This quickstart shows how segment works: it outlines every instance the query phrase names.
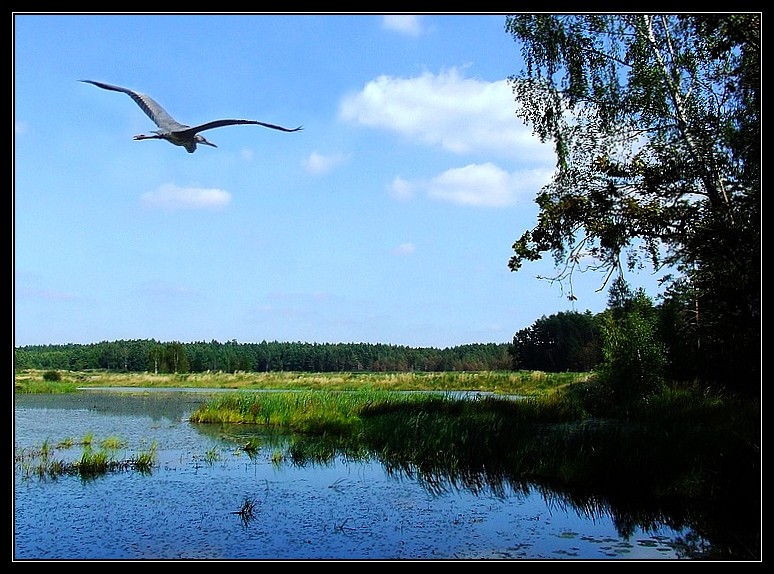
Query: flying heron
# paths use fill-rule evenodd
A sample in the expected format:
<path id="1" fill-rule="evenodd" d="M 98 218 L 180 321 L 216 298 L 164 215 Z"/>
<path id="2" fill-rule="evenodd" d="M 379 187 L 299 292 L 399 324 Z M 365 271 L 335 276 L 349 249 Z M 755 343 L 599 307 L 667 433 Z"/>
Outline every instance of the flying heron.
<path id="1" fill-rule="evenodd" d="M 277 130 L 288 132 L 295 132 L 303 129 L 301 126 L 291 129 L 276 125 L 253 120 L 235 119 L 224 119 L 216 120 L 192 127 L 178 122 L 173 118 L 153 99 L 149 96 L 126 88 L 100 82 L 88 80 L 79 80 L 107 90 L 122 92 L 130 96 L 144 112 L 160 129 L 152 131 L 153 135 L 142 134 L 134 136 L 133 140 L 156 139 L 163 139 L 175 145 L 184 147 L 188 153 L 192 153 L 196 150 L 197 144 L 207 145 L 213 147 L 218 147 L 203 137 L 199 132 L 224 126 L 248 124 L 258 125 Z"/>

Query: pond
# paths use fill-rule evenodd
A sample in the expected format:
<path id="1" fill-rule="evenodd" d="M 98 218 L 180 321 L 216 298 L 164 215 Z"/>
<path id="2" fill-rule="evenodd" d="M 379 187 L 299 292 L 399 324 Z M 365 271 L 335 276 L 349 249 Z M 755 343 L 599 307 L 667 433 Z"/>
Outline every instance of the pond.
<path id="1" fill-rule="evenodd" d="M 182 560 L 455 560 L 478 559 L 515 560 L 673 560 L 686 556 L 683 542 L 693 534 L 657 524 L 620 533 L 612 517 L 604 512 L 576 508 L 542 488 L 492 488 L 468 489 L 458 484 L 439 488 L 411 475 L 384 468 L 378 461 L 349 460 L 340 456 L 325 464 L 296 464 L 284 454 L 292 437 L 250 429 L 188 423 L 188 415 L 211 395 L 206 392 L 146 392 L 136 389 L 129 391 L 92 390 L 62 395 L 15 395 L 14 440 L 16 453 L 47 443 L 56 449 L 56 459 L 77 460 L 83 453 L 82 438 L 92 436 L 95 442 L 118 436 L 124 443 L 116 457 L 125 460 L 156 445 L 157 459 L 151 473 L 123 470 L 88 479 L 69 475 L 48 478 L 25 474 L 17 463 L 14 480 L 14 560 Z M 260 436 L 260 449 L 250 455 L 240 448 L 248 436 Z M 74 447 L 58 447 L 65 439 L 73 439 Z"/>

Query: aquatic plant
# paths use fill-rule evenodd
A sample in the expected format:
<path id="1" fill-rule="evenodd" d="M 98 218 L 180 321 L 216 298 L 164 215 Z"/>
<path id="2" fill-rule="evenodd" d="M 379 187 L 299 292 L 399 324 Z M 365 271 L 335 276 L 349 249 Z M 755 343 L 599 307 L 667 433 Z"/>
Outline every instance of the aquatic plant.
<path id="1" fill-rule="evenodd" d="M 245 443 L 241 445 L 240 449 L 247 453 L 250 458 L 254 458 L 258 453 L 261 446 L 261 442 L 260 438 L 256 437 L 250 437 Z"/>
<path id="2" fill-rule="evenodd" d="M 89 434 L 85 440 L 83 450 L 79 458 L 69 461 L 56 457 L 56 452 L 47 439 L 40 447 L 35 447 L 20 449 L 15 453 L 15 464 L 21 472 L 23 478 L 28 479 L 35 475 L 40 479 L 55 479 L 63 475 L 76 475 L 86 479 L 92 479 L 114 471 L 129 470 L 135 470 L 144 473 L 149 473 L 155 463 L 158 445 L 154 442 L 149 450 L 141 452 L 128 459 L 122 460 L 113 459 L 114 448 L 102 448 L 96 451 L 92 447 L 93 437 Z M 111 437 L 102 442 L 108 445 L 124 445 L 125 441 L 117 437 Z M 69 441 L 65 440 L 59 443 L 67 445 Z"/>
<path id="3" fill-rule="evenodd" d="M 112 450 L 116 450 L 125 447 L 127 443 L 124 439 L 116 436 L 111 436 L 113 437 L 108 437 L 102 440 L 100 444 L 103 449 Z"/>
<path id="4" fill-rule="evenodd" d="M 232 514 L 239 515 L 244 525 L 246 525 L 254 519 L 255 505 L 255 501 L 249 497 L 245 497 L 243 501 L 242 506 L 240 510 L 232 512 Z"/>
<path id="5" fill-rule="evenodd" d="M 212 447 L 206 451 L 205 456 L 205 461 L 208 465 L 212 465 L 216 461 L 220 460 L 220 454 L 216 448 Z"/>

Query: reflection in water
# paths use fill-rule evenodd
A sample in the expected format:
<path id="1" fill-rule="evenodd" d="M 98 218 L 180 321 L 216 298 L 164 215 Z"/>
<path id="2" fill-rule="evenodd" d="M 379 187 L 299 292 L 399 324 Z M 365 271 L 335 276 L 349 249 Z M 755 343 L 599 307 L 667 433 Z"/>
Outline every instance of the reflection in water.
<path id="1" fill-rule="evenodd" d="M 245 498 L 242 505 L 241 509 L 232 513 L 239 516 L 244 526 L 249 526 L 250 522 L 254 520 L 255 516 L 255 501 L 250 498 Z"/>
<path id="2" fill-rule="evenodd" d="M 514 494 L 525 496 L 538 492 L 549 508 L 566 512 L 571 511 L 592 523 L 610 516 L 621 538 L 629 539 L 636 531 L 656 531 L 665 525 L 678 532 L 688 529 L 686 537 L 677 536 L 670 543 L 680 558 L 702 558 L 710 549 L 708 542 L 690 530 L 696 526 L 689 518 L 696 513 L 678 500 L 669 505 L 629 494 L 622 498 L 620 491 L 607 496 L 597 492 L 566 488 L 555 484 L 530 482 L 509 474 L 495 463 L 483 468 L 475 469 L 460 467 L 423 466 L 369 449 L 361 444 L 335 439 L 292 435 L 286 443 L 287 457 L 295 467 L 309 467 L 330 465 L 341 459 L 364 462 L 375 461 L 381 463 L 387 474 L 395 479 L 415 481 L 435 496 L 464 491 L 480 496 L 492 496 L 503 499 Z M 233 440 L 245 440 L 245 429 L 239 426 L 197 425 L 197 429 L 205 433 L 217 431 L 220 436 L 231 436 Z"/>
<path id="3" fill-rule="evenodd" d="M 415 445 L 392 445 L 387 442 L 314 436 L 292 435 L 287 444 L 285 458 L 298 467 L 332 464 L 335 460 L 378 461 L 389 475 L 397 479 L 415 481 L 434 496 L 463 491 L 479 496 L 491 496 L 502 498 L 516 494 L 526 496 L 538 492 L 549 508 L 573 512 L 589 521 L 611 518 L 620 537 L 628 539 L 638 531 L 654 531 L 664 526 L 681 533 L 670 542 L 680 558 L 717 558 L 754 559 L 758 514 L 755 493 L 737 493 L 732 501 L 717 499 L 712 505 L 705 501 L 687 500 L 674 496 L 655 496 L 634 480 L 629 480 L 625 472 L 595 487 L 577 487 L 554 480 L 525 480 L 507 454 L 498 458 L 497 451 L 488 451 L 485 459 L 468 460 L 463 457 L 442 455 L 426 458 L 416 454 L 422 450 Z M 236 432 L 234 427 L 218 427 L 220 433 Z M 583 431 L 574 432 L 576 439 Z M 548 433 L 543 440 L 551 440 Z M 732 531 L 727 527 L 736 524 Z M 208 425 L 202 425 L 203 433 Z"/>
<path id="4" fill-rule="evenodd" d="M 53 411 L 64 410 L 70 411 L 75 410 L 88 411 L 110 415 L 129 415 L 149 417 L 155 421 L 166 419 L 180 420 L 186 416 L 197 406 L 211 397 L 209 393 L 195 393 L 144 391 L 127 389 L 117 391 L 85 391 L 73 393 L 63 393 L 55 396 L 44 394 L 18 394 L 15 398 L 16 404 L 30 408 L 48 409 Z"/>
<path id="5" fill-rule="evenodd" d="M 570 491 L 557 484 L 527 483 L 498 463 L 472 465 L 441 463 L 444 458 L 417 465 L 404 455 L 369 444 L 282 434 L 244 426 L 191 425 L 185 417 L 208 396 L 200 393 L 89 393 L 55 397 L 30 395 L 16 397 L 15 448 L 91 433 L 98 437 L 121 436 L 129 441 L 126 457 L 154 442 L 158 444 L 158 465 L 149 477 L 127 471 L 85 483 L 65 478 L 47 483 L 16 478 L 14 503 L 15 559 L 103 559 L 150 558 L 291 559 L 496 558 L 505 559 L 586 558 L 700 558 L 708 542 L 698 532 L 713 532 L 704 522 L 710 515 L 676 504 L 667 508 L 625 491 Z M 607 528 L 611 518 L 616 530 Z"/>

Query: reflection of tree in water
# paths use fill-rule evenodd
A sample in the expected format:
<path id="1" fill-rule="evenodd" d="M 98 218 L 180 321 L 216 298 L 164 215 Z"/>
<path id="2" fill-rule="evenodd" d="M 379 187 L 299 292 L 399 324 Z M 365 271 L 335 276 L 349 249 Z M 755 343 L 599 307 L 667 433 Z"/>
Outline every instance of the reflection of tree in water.
<path id="1" fill-rule="evenodd" d="M 56 395 L 44 394 L 20 394 L 15 397 L 16 405 L 37 408 L 50 408 L 70 410 L 89 410 L 111 415 L 147 416 L 155 420 L 166 419 L 180 421 L 197 406 L 210 398 L 206 393 L 192 393 L 169 391 L 147 391 L 137 390 L 117 391 L 86 390 L 73 393 L 64 393 Z"/>
<path id="2" fill-rule="evenodd" d="M 755 559 L 755 546 L 746 541 L 755 537 L 756 518 L 754 508 L 740 520 L 737 504 L 745 504 L 741 493 L 733 508 L 719 500 L 714 504 L 708 504 L 706 500 L 686 500 L 682 497 L 665 495 L 659 496 L 647 490 L 641 480 L 629 480 L 624 473 L 608 477 L 600 487 L 576 486 L 554 478 L 528 476 L 523 466 L 515 465 L 508 456 L 496 456 L 490 452 L 491 460 L 483 462 L 480 456 L 467 461 L 456 452 L 453 456 L 438 451 L 434 457 L 418 457 L 419 450 L 406 445 L 401 448 L 385 444 L 367 444 L 357 439 L 295 435 L 284 437 L 287 461 L 296 466 L 331 465 L 338 460 L 361 461 L 379 461 L 391 477 L 415 481 L 434 495 L 463 490 L 478 495 L 508 496 L 513 494 L 525 496 L 538 491 L 548 505 L 566 511 L 572 510 L 581 517 L 592 520 L 610 516 L 620 537 L 629 539 L 637 530 L 653 532 L 665 526 L 686 533 L 669 543 L 682 558 Z"/>
<path id="3" fill-rule="evenodd" d="M 760 535 L 760 480 L 759 453 L 754 440 L 730 431 L 722 424 L 702 424 L 711 413 L 687 411 L 687 415 L 632 419 L 595 418 L 572 419 L 559 413 L 530 411 L 530 406 L 506 400 L 456 401 L 426 400 L 415 403 L 372 403 L 360 410 L 360 423 L 332 432 L 325 431 L 312 435 L 290 435 L 280 459 L 297 466 L 331 464 L 337 460 L 378 461 L 393 477 L 413 479 L 433 494 L 462 489 L 477 494 L 527 493 L 537 490 L 549 504 L 571 508 L 587 518 L 611 516 L 621 537 L 629 538 L 638 528 L 650 532 L 662 526 L 695 533 L 679 543 L 689 557 L 743 559 L 757 559 Z M 702 545 L 702 540 L 712 541 L 709 550 Z"/>

